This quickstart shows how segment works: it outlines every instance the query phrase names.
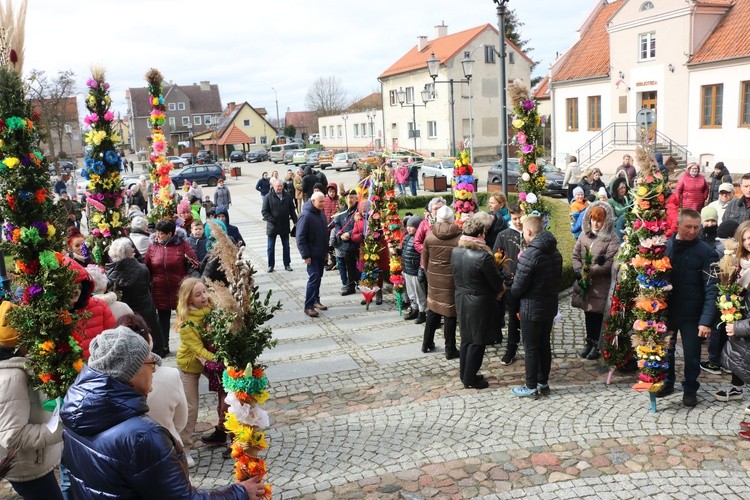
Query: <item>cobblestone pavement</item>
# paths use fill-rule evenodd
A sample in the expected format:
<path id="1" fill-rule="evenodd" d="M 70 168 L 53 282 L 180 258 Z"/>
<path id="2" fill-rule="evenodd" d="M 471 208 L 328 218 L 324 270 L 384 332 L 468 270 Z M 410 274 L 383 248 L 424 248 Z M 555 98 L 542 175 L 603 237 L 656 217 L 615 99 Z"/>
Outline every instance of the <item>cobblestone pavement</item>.
<path id="1" fill-rule="evenodd" d="M 716 403 L 712 393 L 728 382 L 727 376 L 702 375 L 697 408 L 684 408 L 679 392 L 659 402 L 657 414 L 649 413 L 648 396 L 632 391 L 633 375 L 616 374 L 611 385 L 605 385 L 607 370 L 595 362 L 579 360 L 575 354 L 583 336 L 583 315 L 570 307 L 570 295 L 561 294 L 562 320 L 555 326 L 551 395 L 537 400 L 521 400 L 511 395 L 510 388 L 523 382 L 523 359 L 507 367 L 500 364 L 503 348 L 488 347 L 482 371 L 491 385 L 486 391 L 464 390 L 457 376 L 458 360 L 445 361 L 439 339 L 437 351 L 426 355 L 420 352 L 422 328 L 399 318 L 393 294 L 385 294 L 385 304 L 365 310 L 358 295 L 340 297 L 338 272 L 324 274 L 320 300 L 331 308 L 315 320 L 302 314 L 307 274 L 296 250 L 292 250 L 294 272 L 266 273 L 265 227 L 259 220 L 260 199 L 252 187 L 263 166 L 243 167 L 243 178 L 227 181 L 233 195 L 232 222 L 238 225 L 249 246 L 245 253 L 257 266 L 256 282 L 262 293 L 271 289 L 284 306 L 271 321 L 278 346 L 264 355 L 272 395 L 266 407 L 272 419 L 266 456 L 275 498 L 339 499 L 344 498 L 412 499 L 429 498 L 750 498 L 750 443 L 736 437 L 747 402 Z M 231 482 L 232 461 L 221 459 L 221 448 L 196 447 L 197 466 L 191 470 L 191 480 L 201 488 Z M 215 422 L 216 396 L 203 387 L 197 432 L 208 431 Z M 348 174 L 329 174 L 329 180 L 349 179 Z"/>

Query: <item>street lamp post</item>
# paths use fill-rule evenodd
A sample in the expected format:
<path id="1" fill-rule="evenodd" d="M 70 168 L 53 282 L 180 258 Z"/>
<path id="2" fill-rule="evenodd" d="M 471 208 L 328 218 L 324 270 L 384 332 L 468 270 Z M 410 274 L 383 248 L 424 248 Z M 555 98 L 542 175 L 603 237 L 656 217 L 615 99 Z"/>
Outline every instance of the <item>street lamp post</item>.
<path id="1" fill-rule="evenodd" d="M 342 119 L 344 122 L 345 142 L 346 146 L 346 150 L 347 152 L 349 151 L 348 142 L 348 131 L 347 127 L 348 123 L 348 119 L 349 117 L 347 113 L 343 113 L 342 115 Z"/>
<path id="2" fill-rule="evenodd" d="M 371 144 L 371 149 L 375 151 L 374 138 L 374 120 L 376 116 L 377 110 L 374 108 L 372 108 L 367 111 L 366 115 L 369 121 L 370 130 Z"/>
<path id="3" fill-rule="evenodd" d="M 506 6 L 509 0 L 493 0 L 497 7 L 498 24 L 500 53 L 499 70 L 500 95 L 501 99 L 500 120 L 500 149 L 503 175 L 502 178 L 502 186 L 503 192 L 507 199 L 508 191 L 508 187 L 507 180 L 508 174 L 507 159 L 508 155 L 507 132 L 507 102 L 506 91 L 507 81 L 505 71 L 506 48 L 505 43 L 505 16 L 507 12 Z"/>
<path id="4" fill-rule="evenodd" d="M 278 136 L 280 125 L 279 111 L 278 102 L 278 96 L 276 91 L 274 87 L 273 86 L 271 87 L 274 92 L 275 96 L 276 112 L 277 118 L 276 131 L 276 135 Z"/>
<path id="5" fill-rule="evenodd" d="M 425 87 L 421 92 L 421 96 L 424 104 L 419 105 L 415 104 L 413 98 L 411 104 L 413 115 L 413 129 L 409 132 L 411 132 L 414 140 L 414 151 L 417 152 L 417 138 L 418 136 L 416 122 L 416 116 L 415 111 L 416 107 L 426 107 L 428 101 L 430 97 L 430 91 Z M 397 98 L 400 105 L 403 109 L 406 99 L 406 92 L 401 86 L 397 92 Z"/>
<path id="6" fill-rule="evenodd" d="M 440 83 L 448 83 L 450 86 L 450 96 L 449 100 L 450 108 L 451 132 L 451 154 L 455 155 L 456 151 L 455 128 L 455 111 L 454 88 L 454 83 L 464 83 L 469 84 L 472 76 L 474 60 L 469 56 L 465 57 L 461 62 L 464 75 L 466 79 L 455 80 L 451 77 L 449 80 L 441 81 L 436 80 L 440 66 L 440 62 L 435 56 L 433 52 L 427 62 L 429 74 L 433 81 L 433 84 Z"/>

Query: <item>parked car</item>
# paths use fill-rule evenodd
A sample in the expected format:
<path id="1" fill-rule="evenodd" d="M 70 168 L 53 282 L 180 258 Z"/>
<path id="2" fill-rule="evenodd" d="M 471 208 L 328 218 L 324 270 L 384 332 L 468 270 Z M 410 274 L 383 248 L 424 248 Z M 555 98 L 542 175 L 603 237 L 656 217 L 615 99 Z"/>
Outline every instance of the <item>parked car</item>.
<path id="1" fill-rule="evenodd" d="M 293 156 L 296 150 L 296 149 L 292 150 L 289 150 L 285 152 L 284 152 L 282 160 L 283 163 L 288 165 L 288 164 L 292 163 L 293 159 Z"/>
<path id="2" fill-rule="evenodd" d="M 230 162 L 240 162 L 245 161 L 246 157 L 246 153 L 243 151 L 239 150 L 235 150 L 230 153 L 229 158 Z"/>
<path id="3" fill-rule="evenodd" d="M 171 176 L 173 182 L 177 189 L 181 188 L 186 180 L 209 186 L 216 186 L 218 179 L 227 179 L 221 165 L 215 164 L 204 164 L 202 165 L 192 165 L 181 169 L 172 173 Z"/>
<path id="4" fill-rule="evenodd" d="M 453 178 L 454 164 L 454 160 L 442 160 L 438 161 L 428 161 L 420 166 L 422 183 L 424 183 L 424 179 L 429 176 L 446 177 L 447 185 L 450 186 Z"/>
<path id="5" fill-rule="evenodd" d="M 48 169 L 51 174 L 57 173 L 61 173 L 60 174 L 72 172 L 77 169 L 76 164 L 70 161 L 66 160 L 60 160 L 56 163 L 48 163 Z"/>
<path id="6" fill-rule="evenodd" d="M 141 173 L 133 173 L 130 172 L 121 174 L 122 184 L 123 189 L 132 189 L 133 186 L 138 183 Z"/>
<path id="7" fill-rule="evenodd" d="M 304 147 L 304 145 L 296 142 L 281 144 L 272 145 L 269 155 L 269 159 L 275 163 L 284 162 L 284 158 L 286 153 Z"/>
<path id="8" fill-rule="evenodd" d="M 315 150 L 310 153 L 308 153 L 306 161 L 306 165 L 313 166 L 313 167 L 318 165 L 319 155 L 320 157 L 320 152 L 319 150 Z"/>
<path id="9" fill-rule="evenodd" d="M 218 157 L 217 153 L 211 150 L 201 150 L 196 155 L 196 161 L 201 161 L 204 163 L 214 163 L 218 161 Z"/>
<path id="10" fill-rule="evenodd" d="M 174 167 L 175 168 L 181 168 L 189 164 L 189 163 L 186 158 L 184 158 L 181 156 L 167 156 L 166 158 Z"/>
<path id="11" fill-rule="evenodd" d="M 328 166 L 331 166 L 333 161 L 334 153 L 332 150 L 325 150 L 320 152 L 318 158 L 318 165 L 322 171 Z"/>
<path id="12" fill-rule="evenodd" d="M 256 150 L 251 150 L 247 152 L 246 157 L 246 162 L 256 162 L 267 161 L 269 158 L 268 150 L 267 152 L 265 149 L 254 149 Z"/>
<path id="13" fill-rule="evenodd" d="M 550 196 L 566 196 L 567 192 L 563 187 L 564 174 L 559 170 L 550 164 L 541 164 L 541 161 L 539 166 L 543 169 L 546 180 L 546 188 L 544 194 Z M 516 192 L 519 175 L 519 162 L 517 158 L 508 158 L 508 185 L 509 191 Z M 487 180 L 488 184 L 502 184 L 502 161 L 499 161 L 490 167 Z"/>
<path id="14" fill-rule="evenodd" d="M 332 166 L 336 171 L 345 170 L 357 170 L 357 165 L 361 158 L 360 154 L 356 152 L 343 152 L 335 155 L 333 159 Z"/>
<path id="15" fill-rule="evenodd" d="M 184 161 L 186 165 L 190 165 L 194 163 L 195 161 L 195 156 L 190 152 L 186 153 L 184 153 L 179 156 L 184 160 Z"/>
<path id="16" fill-rule="evenodd" d="M 295 165 L 307 165 L 307 156 L 312 153 L 317 151 L 312 148 L 305 148 L 293 151 L 292 162 Z"/>

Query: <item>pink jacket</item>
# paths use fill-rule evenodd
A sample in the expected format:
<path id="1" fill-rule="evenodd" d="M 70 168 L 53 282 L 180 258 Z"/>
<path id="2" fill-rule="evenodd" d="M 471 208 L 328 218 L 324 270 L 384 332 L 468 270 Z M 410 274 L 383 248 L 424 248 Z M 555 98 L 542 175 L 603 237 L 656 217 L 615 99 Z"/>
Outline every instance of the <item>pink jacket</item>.
<path id="1" fill-rule="evenodd" d="M 427 235 L 430 231 L 432 226 L 428 219 L 424 219 L 420 224 L 415 234 L 414 241 L 414 247 L 416 251 L 420 254 L 422 254 L 424 241 Z"/>
<path id="2" fill-rule="evenodd" d="M 393 176 L 397 184 L 405 184 L 407 181 L 409 173 L 408 169 L 404 164 L 395 169 Z"/>
<path id="3" fill-rule="evenodd" d="M 709 193 L 709 186 L 704 176 L 700 174 L 695 177 L 692 177 L 686 173 L 680 177 L 676 188 L 675 193 L 680 202 L 681 208 L 687 208 L 700 211 L 704 206 Z"/>

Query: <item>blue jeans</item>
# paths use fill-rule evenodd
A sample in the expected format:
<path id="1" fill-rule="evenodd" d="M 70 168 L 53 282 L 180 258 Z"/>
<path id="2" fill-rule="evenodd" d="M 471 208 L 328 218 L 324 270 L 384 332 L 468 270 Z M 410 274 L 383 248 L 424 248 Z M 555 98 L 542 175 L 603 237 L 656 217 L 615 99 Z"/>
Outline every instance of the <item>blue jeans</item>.
<path id="1" fill-rule="evenodd" d="M 63 496 L 54 474 L 54 470 L 41 477 L 33 480 L 20 482 L 10 481 L 12 487 L 18 494 L 26 500 L 48 499 L 53 500 L 63 500 Z"/>
<path id="2" fill-rule="evenodd" d="M 713 325 L 711 335 L 708 340 L 708 361 L 713 364 L 720 365 L 722 351 L 727 341 L 727 337 L 725 324 L 723 323 L 717 327 Z"/>
<path id="3" fill-rule="evenodd" d="M 356 267 L 358 256 L 358 254 L 353 252 L 345 252 L 344 257 L 336 257 L 337 265 L 339 271 L 341 282 L 344 287 L 354 287 L 358 281 L 360 274 Z"/>
<path id="4" fill-rule="evenodd" d="M 701 344 L 698 335 L 698 319 L 676 319 L 669 322 L 669 329 L 676 333 L 678 330 L 682 341 L 684 364 L 684 379 L 682 383 L 683 391 L 687 393 L 696 393 L 699 387 L 698 377 L 700 373 Z M 667 371 L 666 381 L 674 383 L 676 378 L 675 371 L 675 348 L 671 347 L 668 353 L 668 361 L 669 365 Z M 672 341 L 676 343 L 676 336 Z"/>
<path id="5" fill-rule="evenodd" d="M 286 267 L 290 266 L 291 262 L 289 242 L 289 234 L 279 234 L 282 244 L 283 262 L 284 266 Z M 267 237 L 267 251 L 268 267 L 275 267 L 275 253 L 276 235 Z"/>
<path id="6" fill-rule="evenodd" d="M 325 264 L 325 258 L 319 259 L 312 258 L 310 264 L 307 265 L 308 281 L 306 289 L 305 304 L 305 310 L 314 309 L 314 305 L 320 302 L 319 291 Z"/>
<path id="7" fill-rule="evenodd" d="M 406 195 L 406 185 L 403 183 L 398 183 L 399 195 L 404 196 Z"/>
<path id="8" fill-rule="evenodd" d="M 418 183 L 418 179 L 410 179 L 409 182 L 411 194 L 412 196 L 416 196 L 417 195 Z"/>

